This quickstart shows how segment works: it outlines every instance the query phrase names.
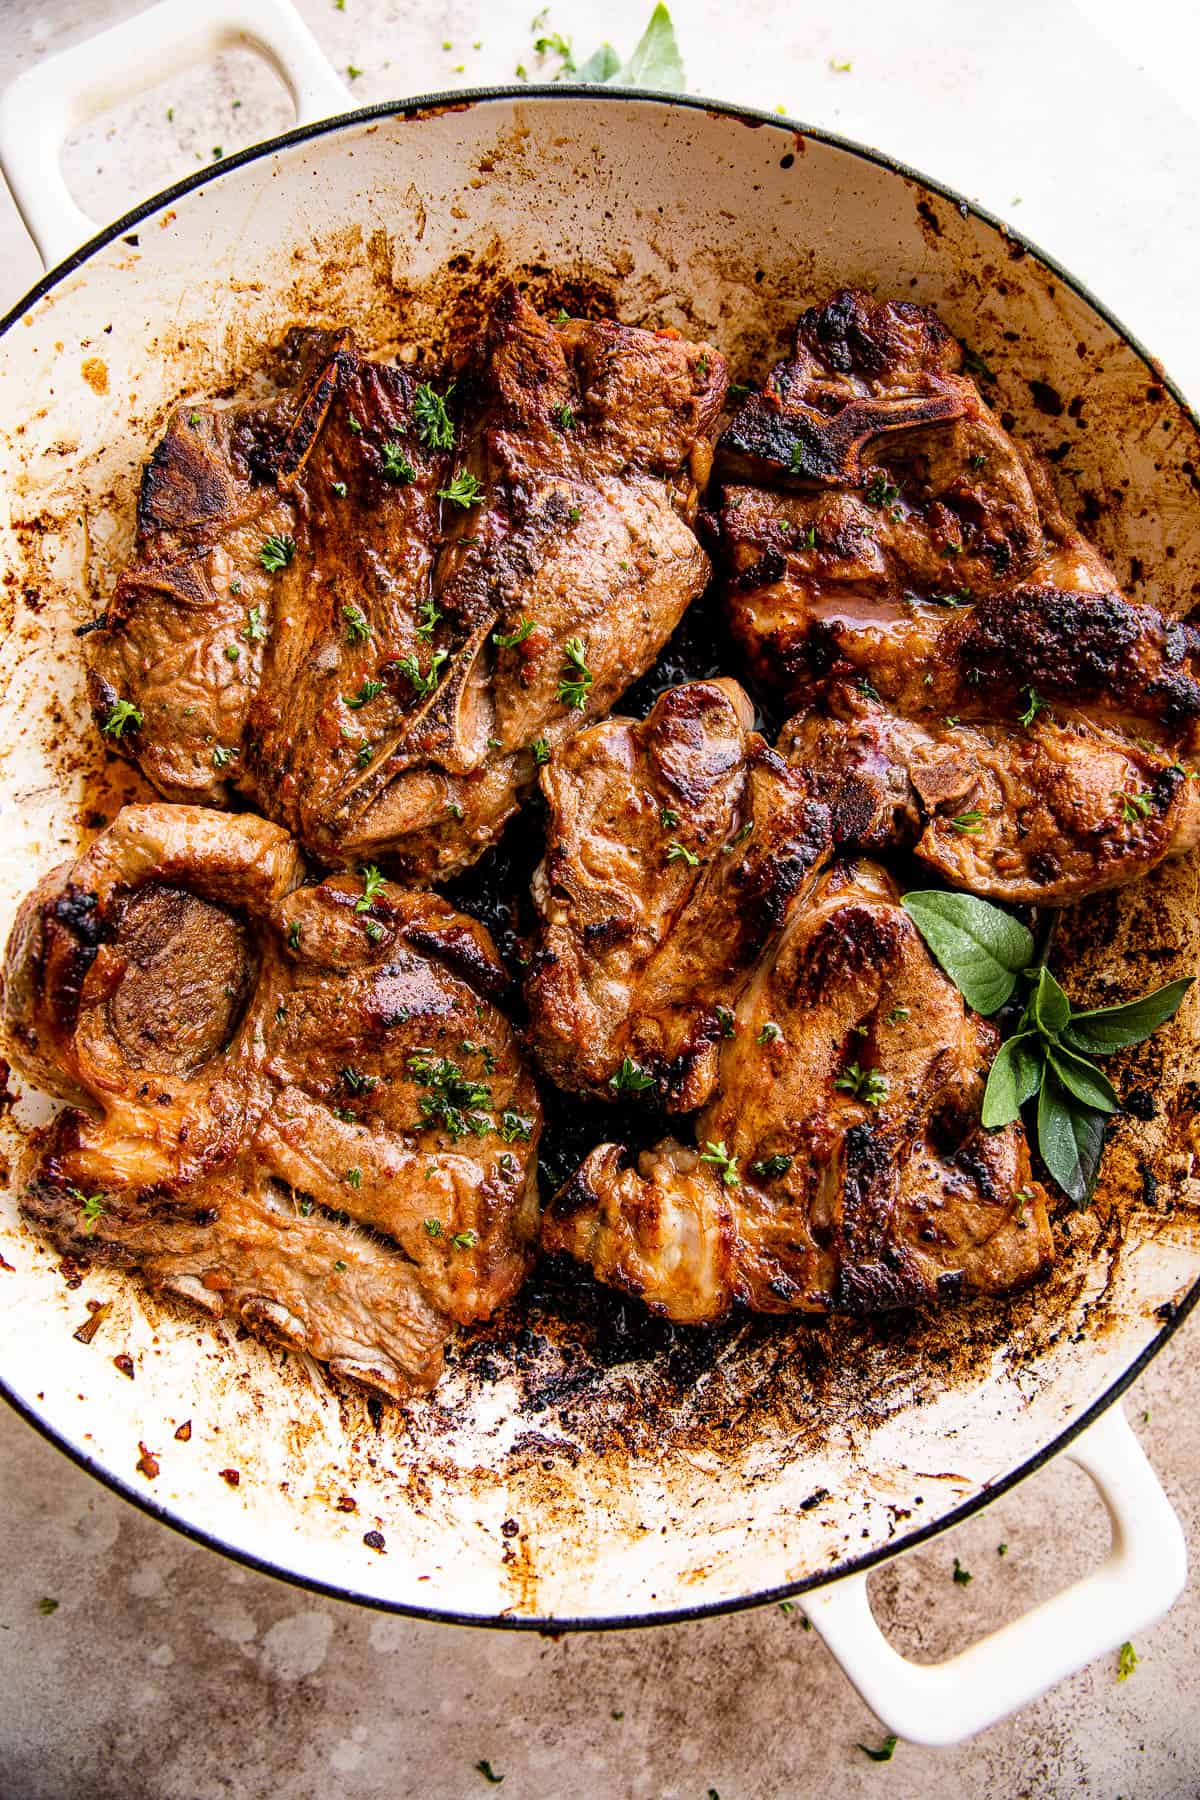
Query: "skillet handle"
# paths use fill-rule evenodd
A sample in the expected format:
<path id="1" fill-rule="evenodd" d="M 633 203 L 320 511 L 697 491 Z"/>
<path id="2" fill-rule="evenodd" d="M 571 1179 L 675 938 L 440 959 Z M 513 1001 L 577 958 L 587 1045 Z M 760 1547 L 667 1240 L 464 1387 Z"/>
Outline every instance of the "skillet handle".
<path id="1" fill-rule="evenodd" d="M 61 148 L 74 126 L 227 47 L 254 49 L 272 65 L 290 90 L 300 125 L 346 109 L 348 94 L 313 36 L 288 0 L 161 0 L 158 5 L 21 73 L 0 96 L 0 168 L 47 269 L 92 237 L 99 227 L 75 204 L 61 172 Z"/>
<path id="2" fill-rule="evenodd" d="M 885 1640 L 870 1610 L 865 1574 L 852 1575 L 802 1598 L 801 1606 L 859 1693 L 888 1729 L 905 1740 L 928 1745 L 946 1745 L 963 1740 L 1024 1705 L 1101 1654 L 1111 1651 L 1163 1614 L 1179 1595 L 1186 1579 L 1186 1549 L 1178 1518 L 1118 1404 L 1114 1404 L 1064 1452 L 1091 1477 L 1108 1511 L 1113 1532 L 1109 1554 L 1099 1568 L 1053 1598 L 939 1665 L 919 1665 L 902 1658 Z"/>

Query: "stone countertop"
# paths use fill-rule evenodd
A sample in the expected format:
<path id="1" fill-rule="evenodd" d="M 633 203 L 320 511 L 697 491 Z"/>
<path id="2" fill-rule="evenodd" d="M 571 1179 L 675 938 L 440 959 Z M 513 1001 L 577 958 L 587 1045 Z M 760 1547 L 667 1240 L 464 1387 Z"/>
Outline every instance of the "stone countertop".
<path id="1" fill-rule="evenodd" d="M 771 1607 L 705 1623 L 555 1640 L 416 1623 L 327 1601 L 241 1569 L 152 1522 L 84 1475 L 7 1410 L 0 1410 L 0 1792 L 6 1800 L 192 1800 L 269 1795 L 275 1800 L 457 1800 L 491 1791 L 475 1764 L 486 1758 L 512 1800 L 711 1800 L 891 1795 L 894 1800 L 1192 1800 L 1200 1786 L 1195 1644 L 1200 1633 L 1200 1581 L 1137 1644 L 1139 1666 L 1123 1684 L 1109 1656 L 969 1745 L 937 1752 L 901 1744 L 885 1767 L 855 1748 L 883 1734 L 797 1611 Z M 692 89 L 791 114 L 876 145 L 976 197 L 1054 253 L 1134 328 L 1188 392 L 1200 396 L 1200 343 L 1193 329 L 1200 246 L 1195 210 L 1200 154 L 1179 69 L 1194 68 L 1198 27 L 1163 0 L 1142 0 L 1132 26 L 1112 0 L 1012 0 L 1004 8 L 925 0 L 917 10 L 869 0 L 822 15 L 770 0 L 733 10 L 712 0 L 675 0 L 674 13 Z M 945 1656 L 1095 1565 L 1107 1540 L 1101 1507 L 1080 1471 L 1060 1464 L 1043 1471 L 964 1526 L 874 1574 L 873 1603 L 896 1647 L 921 1659 Z M 291 110 L 276 80 L 248 56 L 231 55 L 128 106 L 73 138 L 63 162 L 79 201 L 101 221 L 210 158 L 287 126 Z M 306 19 L 361 102 L 511 79 L 518 61 L 546 79 L 557 61 L 532 55 L 531 1 L 298 0 Z M 1129 1397 L 1130 1415 L 1197 1551 L 1200 1384 L 1192 1328 L 1174 1340 Z M 4 0 L 0 79 L 134 11 L 128 0 Z M 586 54 L 603 35 L 627 51 L 642 28 L 649 0 L 611 0 L 600 27 L 579 0 L 558 0 L 548 19 Z M 39 263 L 6 194 L 0 196 L 0 312 L 36 278 Z M 951 1580 L 956 1555 L 973 1580 Z"/>

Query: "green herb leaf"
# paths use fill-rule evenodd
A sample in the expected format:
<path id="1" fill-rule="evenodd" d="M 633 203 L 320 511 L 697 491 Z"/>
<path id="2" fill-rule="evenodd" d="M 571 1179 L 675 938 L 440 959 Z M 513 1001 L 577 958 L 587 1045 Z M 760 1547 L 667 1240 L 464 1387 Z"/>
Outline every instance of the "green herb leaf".
<path id="1" fill-rule="evenodd" d="M 405 453 L 402 441 L 397 438 L 388 441 L 382 446 L 380 466 L 380 471 L 386 480 L 399 484 L 409 484 L 415 480 L 416 470 Z"/>
<path id="2" fill-rule="evenodd" d="M 1123 1682 L 1134 1672 L 1139 1660 L 1138 1656 L 1131 1642 L 1127 1641 L 1120 1646 L 1118 1657 L 1117 1680 Z"/>
<path id="3" fill-rule="evenodd" d="M 973 1009 L 985 1016 L 995 1012 L 1011 997 L 1019 974 L 1032 963 L 1036 947 L 1030 930 L 1003 910 L 973 896 L 939 890 L 913 890 L 906 894 L 901 903 L 942 969 L 951 977 Z"/>
<path id="4" fill-rule="evenodd" d="M 735 1157 L 730 1155 L 723 1140 L 715 1142 L 706 1141 L 705 1147 L 700 1156 L 700 1161 L 715 1166 L 724 1185 L 728 1187 L 740 1187 L 740 1178 L 737 1171 L 737 1162 Z"/>
<path id="5" fill-rule="evenodd" d="M 357 693 L 352 696 L 343 695 L 343 703 L 352 710 L 359 710 L 379 695 L 382 691 L 382 683 L 372 679 L 366 679 L 361 685 Z"/>
<path id="6" fill-rule="evenodd" d="M 266 538 L 260 550 L 259 559 L 262 567 L 269 572 L 276 572 L 288 566 L 293 559 L 296 547 L 294 539 L 289 535 L 272 534 Z"/>
<path id="7" fill-rule="evenodd" d="M 342 616 L 346 629 L 346 642 L 351 645 L 369 640 L 371 636 L 371 626 L 361 609 L 354 605 L 345 604 L 341 607 Z"/>
<path id="8" fill-rule="evenodd" d="M 492 632 L 492 641 L 498 648 L 509 649 L 517 647 L 527 639 L 535 628 L 535 619 L 523 616 L 517 627 L 510 633 Z"/>
<path id="9" fill-rule="evenodd" d="M 874 1748 L 860 1742 L 855 1746 L 861 1751 L 872 1761 L 881 1763 L 891 1761 L 897 1744 L 899 1740 L 895 1734 L 888 1734 L 880 1747 Z"/>
<path id="10" fill-rule="evenodd" d="M 588 84 L 604 84 L 621 69 L 620 57 L 611 44 L 603 43 L 576 71 L 578 82 Z"/>
<path id="11" fill-rule="evenodd" d="M 1012 1123 L 1019 1115 L 1021 1106 L 1036 1093 L 1041 1082 L 1044 1063 L 1044 1052 L 1039 1033 L 1027 1030 L 1003 1043 L 990 1070 L 983 1100 L 981 1123 L 987 1129 L 995 1129 Z"/>
<path id="12" fill-rule="evenodd" d="M 1086 1206 L 1094 1186 L 1104 1142 L 1103 1115 L 1080 1103 L 1063 1085 L 1054 1070 L 1047 1068 L 1043 1077 L 1038 1108 L 1038 1146 L 1044 1162 L 1056 1182 L 1080 1209 Z"/>
<path id="13" fill-rule="evenodd" d="M 1118 1050 L 1141 1042 L 1173 1016 L 1193 982 L 1193 978 L 1187 977 L 1172 982 L 1126 1004 L 1073 1013 L 1063 1032 L 1063 1042 L 1091 1056 L 1111 1054 Z"/>
<path id="14" fill-rule="evenodd" d="M 479 505 L 484 496 L 484 489 L 472 471 L 460 470 L 454 476 L 448 486 L 437 490 L 437 497 L 464 509 L 470 509 Z"/>
<path id="15" fill-rule="evenodd" d="M 586 664 L 586 645 L 580 637 L 570 637 L 563 643 L 565 663 L 558 682 L 557 697 L 561 703 L 572 709 L 582 711 L 586 707 L 588 694 L 595 679 Z"/>
<path id="16" fill-rule="evenodd" d="M 1056 1036 L 1066 1025 L 1070 1017 L 1070 1002 L 1064 991 L 1049 970 L 1044 965 L 1039 969 L 1037 980 L 1026 1007 L 1026 1017 L 1032 1019 L 1050 1037 Z"/>
<path id="17" fill-rule="evenodd" d="M 110 709 L 102 727 L 102 732 L 119 740 L 123 735 L 126 728 L 140 729 L 144 721 L 142 712 L 131 702 L 125 699 L 119 699 Z"/>
<path id="18" fill-rule="evenodd" d="M 609 1079 L 609 1086 L 618 1094 L 630 1092 L 636 1093 L 655 1087 L 654 1077 L 626 1055 L 618 1069 Z"/>
<path id="19" fill-rule="evenodd" d="M 1111 1084 L 1103 1073 L 1087 1060 L 1060 1046 L 1055 1046 L 1046 1050 L 1047 1060 L 1062 1084 L 1078 1101 L 1100 1113 L 1109 1114 L 1119 1110 L 1118 1098 Z"/>
<path id="20" fill-rule="evenodd" d="M 605 78 L 608 85 L 678 92 L 686 87 L 686 77 L 671 18 L 666 6 L 660 2 L 653 11 L 646 29 L 626 64 Z"/>
<path id="21" fill-rule="evenodd" d="M 671 840 L 667 846 L 666 859 L 668 863 L 679 862 L 681 861 L 692 867 L 698 866 L 699 858 L 694 852 L 676 840 Z"/>
<path id="22" fill-rule="evenodd" d="M 380 870 L 374 865 L 367 865 L 361 872 L 364 883 L 364 892 L 355 905 L 356 912 L 365 912 L 371 906 L 381 893 L 385 884 L 385 880 Z"/>
<path id="23" fill-rule="evenodd" d="M 495 1773 L 488 1759 L 481 1759 L 474 1766 L 476 1771 L 480 1773 L 489 1784 L 497 1785 L 503 1782 L 505 1776 Z"/>
<path id="24" fill-rule="evenodd" d="M 439 395 L 428 383 L 422 384 L 415 391 L 413 403 L 413 420 L 419 440 L 426 448 L 443 450 L 452 448 L 454 440 L 454 428 L 445 405 L 456 385 L 451 382 L 444 395 Z"/>

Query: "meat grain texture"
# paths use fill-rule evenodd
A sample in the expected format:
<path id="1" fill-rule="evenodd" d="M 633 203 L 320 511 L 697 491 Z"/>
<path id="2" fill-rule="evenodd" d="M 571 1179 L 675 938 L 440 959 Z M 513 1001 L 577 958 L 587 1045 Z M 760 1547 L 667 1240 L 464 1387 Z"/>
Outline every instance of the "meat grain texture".
<path id="1" fill-rule="evenodd" d="M 509 980 L 484 929 L 432 895 L 344 875 L 307 885 L 297 846 L 278 825 L 200 808 L 158 804 L 126 807 L 77 862 L 51 871 L 22 905 L 6 950 L 5 1030 L 19 1068 L 65 1102 L 29 1168 L 23 1209 L 68 1257 L 133 1266 L 155 1287 L 327 1362 L 334 1373 L 396 1398 L 434 1383 L 450 1328 L 486 1317 L 521 1286 L 537 1231 L 536 1151 L 542 1108 L 508 1021 L 498 1006 Z"/>
<path id="2" fill-rule="evenodd" d="M 929 309 L 846 290 L 800 317 L 792 354 L 745 403 L 718 443 L 715 521 L 731 625 L 757 681 L 785 707 L 801 709 L 782 731 L 780 748 L 804 767 L 833 808 L 838 841 L 877 851 L 909 849 L 947 883 L 999 901 L 1060 905 L 1137 878 L 1200 839 L 1200 796 L 1191 759 L 1200 743 L 1200 632 L 1122 596 L 1104 559 L 1064 517 L 1043 462 L 1007 434 L 964 369 L 962 348 Z"/>
<path id="3" fill-rule="evenodd" d="M 489 847 L 534 783 L 539 757 L 610 707 L 650 664 L 708 578 L 709 563 L 692 530 L 727 384 L 723 358 L 709 347 L 607 321 L 547 321 L 510 288 L 455 368 L 375 363 L 358 353 L 350 332 L 293 332 L 283 354 L 280 396 L 264 406 L 181 406 L 147 468 L 141 492 L 136 553 L 89 645 L 95 720 L 167 798 L 224 807 L 239 798 L 280 823 L 326 865 L 376 858 L 413 883 L 449 878 Z"/>
<path id="4" fill-rule="evenodd" d="M 1001 1292 L 1033 1277 L 1053 1255 L 1045 1191 L 1034 1179 L 1021 1125 L 986 1133 L 979 1124 L 985 1072 L 999 1038 L 933 964 L 888 875 L 875 864 L 829 863 L 828 814 L 744 725 L 749 703 L 733 683 L 704 683 L 668 692 L 640 728 L 615 719 L 576 739 L 564 757 L 585 800 L 572 806 L 574 836 L 559 834 L 534 887 L 542 892 L 544 959 L 532 982 L 534 1042 L 557 1067 L 575 1030 L 580 1069 L 594 1081 L 622 1055 L 625 1079 L 658 1070 L 669 1106 L 702 1108 L 686 1138 L 671 1136 L 632 1160 L 622 1144 L 600 1144 L 552 1200 L 542 1241 L 587 1263 L 596 1275 L 680 1323 L 710 1323 L 738 1304 L 769 1312 L 871 1311 L 976 1292 Z M 728 781 L 715 831 L 705 819 L 687 833 L 697 852 L 685 882 L 663 882 L 659 817 L 664 742 L 678 783 L 680 758 L 672 736 L 686 720 L 690 769 L 733 761 L 741 780 Z M 642 913 L 596 944 L 588 914 L 607 905 L 604 883 L 591 890 L 586 876 L 623 862 L 630 893 L 641 897 Z M 754 831 L 737 823 L 750 784 L 772 788 L 772 807 L 746 813 Z M 632 737 L 639 746 L 614 792 L 604 776 Z M 552 767 L 543 779 L 554 793 L 570 778 Z"/>

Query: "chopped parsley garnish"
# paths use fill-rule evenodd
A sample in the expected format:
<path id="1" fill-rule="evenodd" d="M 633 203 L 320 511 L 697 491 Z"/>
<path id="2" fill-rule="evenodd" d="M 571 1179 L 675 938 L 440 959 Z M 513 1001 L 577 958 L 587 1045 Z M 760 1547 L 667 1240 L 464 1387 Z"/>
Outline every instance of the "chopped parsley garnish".
<path id="1" fill-rule="evenodd" d="M 419 622 L 416 627 L 417 634 L 428 637 L 432 635 L 442 615 L 433 598 L 429 597 L 421 601 L 418 611 L 418 618 Z"/>
<path id="2" fill-rule="evenodd" d="M 721 1029 L 721 1036 L 726 1039 L 732 1039 L 735 1035 L 735 1015 L 731 1009 L 723 1005 L 718 1005 L 714 1008 L 717 1021 Z"/>
<path id="3" fill-rule="evenodd" d="M 1133 824 L 1148 816 L 1151 810 L 1152 798 L 1148 792 L 1137 792 L 1133 793 L 1114 791 L 1114 796 L 1120 803 L 1122 821 Z"/>
<path id="4" fill-rule="evenodd" d="M 78 1187 L 70 1186 L 67 1190 L 69 1196 L 80 1208 L 83 1232 L 88 1235 L 93 1234 L 106 1209 L 102 1195 L 98 1194 L 87 1196 Z"/>
<path id="5" fill-rule="evenodd" d="M 738 1174 L 736 1158 L 729 1153 L 723 1140 L 715 1142 L 706 1141 L 705 1147 L 700 1156 L 700 1161 L 712 1165 L 719 1173 L 722 1183 L 727 1187 L 740 1187 L 740 1178 Z"/>
<path id="6" fill-rule="evenodd" d="M 432 652 L 428 673 L 422 674 L 416 655 L 412 653 L 398 660 L 396 666 L 400 672 L 406 676 L 417 696 L 423 698 L 434 692 L 439 685 L 441 668 L 449 659 L 448 651 L 441 649 Z"/>
<path id="7" fill-rule="evenodd" d="M 872 1761 L 883 1763 L 891 1760 L 898 1742 L 898 1738 L 895 1733 L 886 1735 L 880 1747 L 874 1748 L 860 1742 L 855 1746 L 861 1751 Z"/>
<path id="8" fill-rule="evenodd" d="M 875 1070 L 862 1068 L 857 1062 L 851 1062 L 835 1080 L 834 1085 L 836 1089 L 847 1092 L 867 1106 L 877 1107 L 886 1099 L 889 1089 L 888 1081 Z"/>
<path id="9" fill-rule="evenodd" d="M 361 435 L 363 430 L 361 423 L 352 415 L 347 414 L 347 424 L 350 431 L 356 435 Z"/>
<path id="10" fill-rule="evenodd" d="M 908 1019 L 910 1015 L 910 1009 L 902 1005 L 897 1005 L 890 1010 L 886 1017 L 888 1024 L 895 1024 Z"/>
<path id="11" fill-rule="evenodd" d="M 535 620 L 529 617 L 522 617 L 521 621 L 511 633 L 505 634 L 497 631 L 492 633 L 492 641 L 498 647 L 504 649 L 515 648 L 526 640 L 535 628 Z"/>
<path id="12" fill-rule="evenodd" d="M 793 1159 L 791 1156 L 777 1153 L 767 1158 L 757 1160 L 751 1164 L 751 1172 L 760 1179 L 773 1179 L 787 1173 L 791 1168 Z"/>
<path id="13" fill-rule="evenodd" d="M 459 1139 L 469 1133 L 482 1138 L 492 1127 L 492 1120 L 481 1109 L 491 1104 L 491 1090 L 487 1085 L 467 1076 L 453 1060 L 416 1051 L 407 1058 L 407 1069 L 413 1080 L 430 1090 L 420 1098 L 419 1107 L 422 1118 L 429 1123 L 442 1125 L 453 1139 Z"/>
<path id="14" fill-rule="evenodd" d="M 455 1248 L 466 1250 L 475 1247 L 478 1242 L 477 1233 L 472 1229 L 468 1228 L 454 1235 L 450 1240 Z"/>
<path id="15" fill-rule="evenodd" d="M 356 912 L 363 913 L 370 907 L 383 891 L 385 879 L 379 869 L 374 865 L 367 865 L 361 872 L 364 883 L 364 892 L 355 905 Z"/>
<path id="16" fill-rule="evenodd" d="M 781 1027 L 775 1021 L 767 1021 L 756 1036 L 756 1042 L 761 1045 L 780 1040 L 783 1035 Z"/>
<path id="17" fill-rule="evenodd" d="M 514 1110 L 506 1109 L 501 1113 L 500 1136 L 505 1143 L 522 1142 L 530 1142 L 533 1125 L 532 1120 L 524 1117 Z"/>
<path id="18" fill-rule="evenodd" d="M 358 1167 L 352 1167 L 346 1170 L 344 1178 L 355 1190 L 360 1189 L 362 1177 L 361 1171 Z"/>
<path id="19" fill-rule="evenodd" d="M 373 942 L 379 942 L 384 935 L 384 928 L 379 922 L 373 919 L 368 919 L 365 923 L 364 929 L 369 939 Z"/>
<path id="20" fill-rule="evenodd" d="M 962 1566 L 958 1557 L 954 1557 L 953 1578 L 954 1583 L 961 1586 L 969 1584 L 972 1579 L 971 1573 Z"/>
<path id="21" fill-rule="evenodd" d="M 362 1094 L 372 1091 L 378 1084 L 379 1077 L 366 1074 L 348 1064 L 339 1070 L 340 1080 L 349 1093 Z"/>
<path id="22" fill-rule="evenodd" d="M 456 385 L 451 382 L 444 396 L 440 395 L 427 383 L 420 385 L 415 392 L 413 404 L 413 418 L 419 440 L 427 449 L 446 450 L 452 447 L 454 440 L 454 428 L 445 405 Z"/>
<path id="23" fill-rule="evenodd" d="M 865 486 L 864 495 L 869 504 L 879 507 L 892 507 L 899 498 L 900 490 L 889 481 L 884 471 L 877 471 Z"/>
<path id="24" fill-rule="evenodd" d="M 358 710 L 377 697 L 382 690 L 382 683 L 373 679 L 365 679 L 357 693 L 352 696 L 343 695 L 344 705 L 353 710 Z"/>
<path id="25" fill-rule="evenodd" d="M 553 322 L 560 323 L 569 322 L 570 318 L 570 314 L 566 309 L 559 307 L 553 316 Z"/>
<path id="26" fill-rule="evenodd" d="M 961 814 L 953 817 L 949 822 L 954 829 L 963 835 L 971 835 L 980 833 L 983 828 L 983 816 L 979 808 L 973 808 Z"/>
<path id="27" fill-rule="evenodd" d="M 371 626 L 365 615 L 358 606 L 346 604 L 341 607 L 342 616 L 346 629 L 346 642 L 351 645 L 370 640 L 372 633 Z"/>
<path id="28" fill-rule="evenodd" d="M 497 1785 L 503 1782 L 504 1776 L 494 1772 L 489 1760 L 485 1758 L 479 1760 L 474 1766 L 476 1771 L 480 1773 L 489 1784 Z"/>
<path id="29" fill-rule="evenodd" d="M 242 628 L 241 636 L 251 644 L 265 641 L 267 634 L 266 629 L 262 622 L 262 605 L 254 605 L 247 610 L 247 624 Z"/>
<path id="30" fill-rule="evenodd" d="M 222 769 L 233 759 L 236 753 L 236 748 L 217 745 L 213 749 L 211 759 L 213 768 Z"/>
<path id="31" fill-rule="evenodd" d="M 982 469 L 986 464 L 988 460 L 986 453 L 980 451 L 971 454 L 969 458 L 969 465 L 973 470 L 978 471 Z"/>
<path id="32" fill-rule="evenodd" d="M 338 1258 L 333 1264 L 333 1268 L 335 1272 L 345 1272 L 348 1266 L 344 1259 Z M 357 1174 L 357 1171 L 351 1171 L 350 1174 Z M 356 1181 L 354 1185 L 359 1185 Z"/>
<path id="33" fill-rule="evenodd" d="M 293 921 L 288 930 L 287 937 L 288 947 L 293 950 L 299 950 L 301 934 L 301 925 L 299 921 Z"/>
<path id="34" fill-rule="evenodd" d="M 609 1079 L 609 1085 L 617 1094 L 641 1092 L 655 1085 L 654 1077 L 626 1055 L 617 1071 Z"/>
<path id="35" fill-rule="evenodd" d="M 660 824 L 663 829 L 673 829 L 678 825 L 680 816 L 677 809 L 666 807 L 662 807 L 659 814 Z"/>
<path id="36" fill-rule="evenodd" d="M 570 523 L 577 523 L 581 515 L 581 508 L 577 505 L 571 505 L 568 510 L 568 518 Z"/>
<path id="37" fill-rule="evenodd" d="M 226 659 L 232 663 L 236 663 L 240 657 L 240 648 L 235 644 L 231 643 L 224 646 L 224 655 Z"/>
<path id="38" fill-rule="evenodd" d="M 387 441 L 381 448 L 380 471 L 387 480 L 397 483 L 409 484 L 415 479 L 416 470 L 404 452 L 402 441 L 398 438 Z"/>
<path id="39" fill-rule="evenodd" d="M 103 733 L 118 739 L 122 737 L 126 728 L 140 729 L 144 721 L 143 713 L 131 702 L 125 699 L 119 699 L 110 709 L 102 727 Z"/>
<path id="40" fill-rule="evenodd" d="M 544 738 L 538 738 L 532 742 L 530 747 L 537 767 L 543 766 L 548 762 L 551 752 L 548 740 Z"/>
<path id="41" fill-rule="evenodd" d="M 1131 1642 L 1126 1640 L 1120 1647 L 1118 1655 L 1117 1681 L 1124 1681 L 1134 1672 L 1139 1660 L 1136 1652 Z"/>
<path id="42" fill-rule="evenodd" d="M 296 547 L 294 539 L 289 535 L 272 534 L 266 538 L 260 550 L 259 559 L 262 567 L 269 572 L 277 572 L 288 566 L 292 562 Z"/>
<path id="43" fill-rule="evenodd" d="M 570 431 L 575 426 L 576 420 L 573 410 L 567 403 L 563 403 L 553 409 L 552 415 L 559 428 L 564 432 Z"/>
<path id="44" fill-rule="evenodd" d="M 38 1604 L 38 1610 L 41 1615 L 46 1616 L 51 1616 L 58 1608 L 60 1603 L 57 1599 L 49 1597 L 43 1597 Z"/>
<path id="45" fill-rule="evenodd" d="M 440 1219 L 432 1217 L 425 1219 L 424 1224 L 425 1233 L 432 1239 L 440 1238 L 443 1234 L 443 1227 Z"/>
<path id="46" fill-rule="evenodd" d="M 1027 685 L 1020 690 L 1020 696 L 1024 703 L 1017 715 L 1020 723 L 1027 727 L 1031 726 L 1040 711 L 1046 709 L 1047 703 L 1041 699 L 1034 687 Z"/>
<path id="47" fill-rule="evenodd" d="M 732 853 L 736 848 L 750 837 L 754 829 L 754 821 L 752 819 L 746 821 L 732 837 L 722 845 L 722 851 L 727 854 Z"/>
<path id="48" fill-rule="evenodd" d="M 565 664 L 558 682 L 557 697 L 561 703 L 575 710 L 583 710 L 587 703 L 588 694 L 594 679 L 586 664 L 586 645 L 580 637 L 572 637 L 567 639 L 564 645 Z"/>
<path id="49" fill-rule="evenodd" d="M 331 485 L 333 493 L 339 498 L 343 499 L 347 497 L 348 489 L 347 484 L 342 481 L 334 481 Z"/>
<path id="50" fill-rule="evenodd" d="M 437 490 L 437 497 L 464 509 L 469 509 L 480 504 L 484 496 L 484 489 L 472 471 L 460 470 L 455 475 L 448 486 Z"/>
<path id="51" fill-rule="evenodd" d="M 699 857 L 692 851 L 678 841 L 672 838 L 667 847 L 666 859 L 668 863 L 683 862 L 692 867 L 699 865 Z"/>

